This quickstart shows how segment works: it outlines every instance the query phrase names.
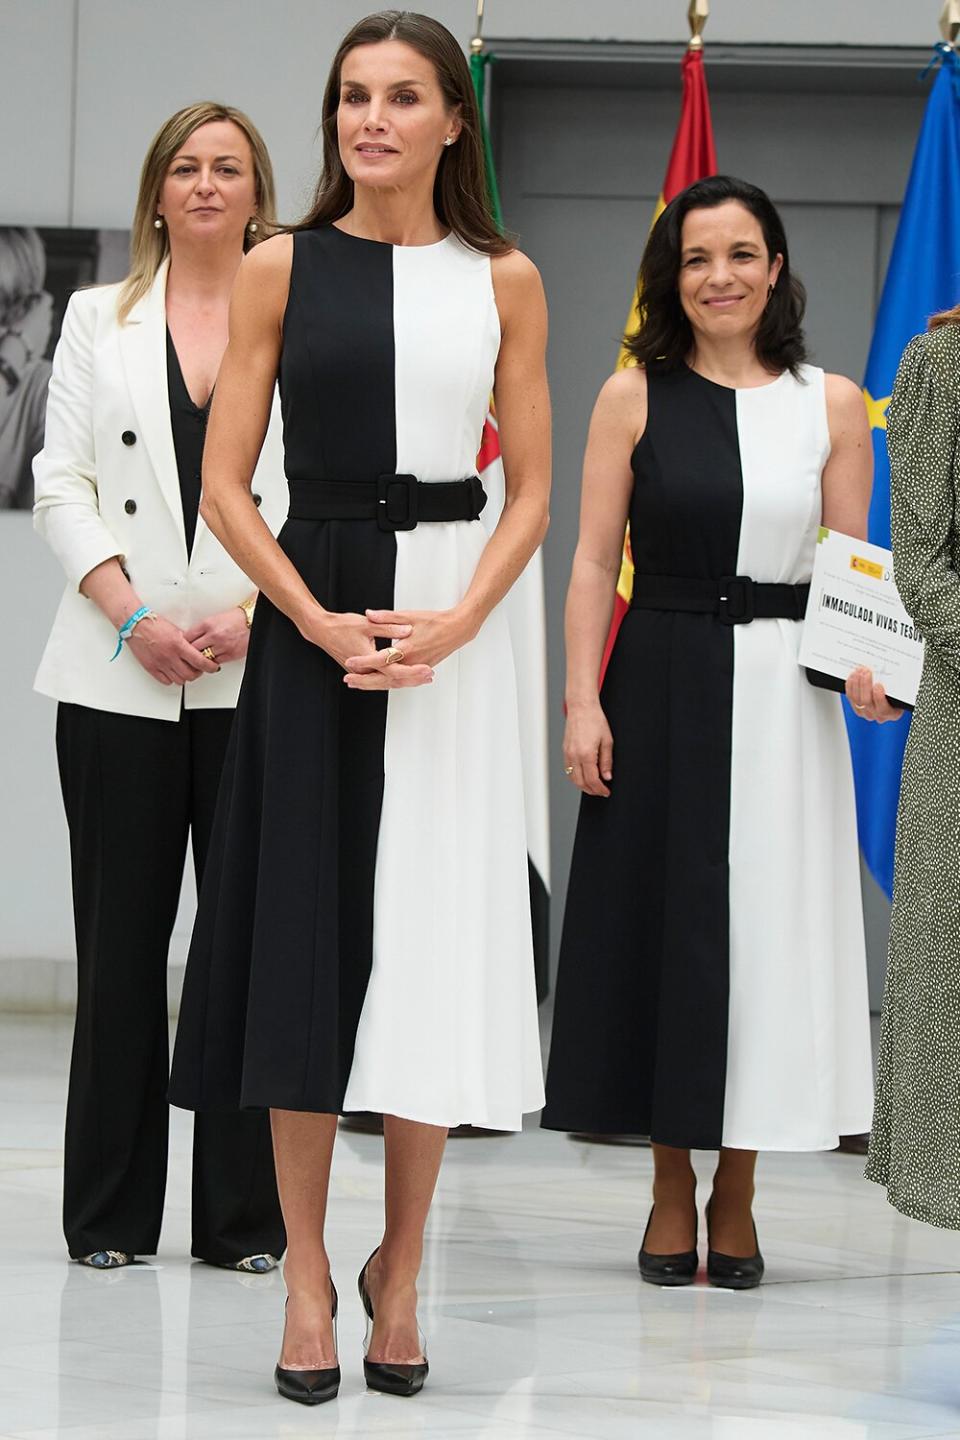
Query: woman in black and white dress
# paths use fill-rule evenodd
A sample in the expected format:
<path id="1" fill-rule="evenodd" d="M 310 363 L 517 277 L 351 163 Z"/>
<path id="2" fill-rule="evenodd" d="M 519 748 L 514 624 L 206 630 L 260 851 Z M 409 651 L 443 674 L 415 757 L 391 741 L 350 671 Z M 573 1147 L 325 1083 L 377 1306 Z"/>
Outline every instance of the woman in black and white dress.
<path id="1" fill-rule="evenodd" d="M 237 278 L 228 351 L 212 417 L 203 513 L 262 591 L 189 962 L 171 1093 L 176 1103 L 200 1109 L 269 1106 L 288 1238 L 286 1330 L 276 1384 L 288 1398 L 314 1404 L 336 1395 L 339 1379 L 331 1312 L 336 1307 L 322 1225 L 338 1111 L 383 1112 L 386 1150 L 386 1229 L 359 1282 L 372 1329 L 364 1370 L 372 1387 L 412 1395 L 427 1375 L 416 1323 L 416 1284 L 426 1220 L 448 1128 L 460 1123 L 514 1130 L 542 1098 L 513 657 L 501 601 L 545 534 L 549 477 L 549 410 L 545 376 L 545 306 L 536 269 L 499 235 L 487 208 L 476 102 L 460 45 L 436 20 L 391 11 L 360 21 L 338 48 L 324 100 L 325 169 L 312 213 L 297 231 L 260 246 Z M 249 484 L 276 375 L 280 377 L 291 516 L 276 543 L 249 502 Z M 507 485 L 505 512 L 489 541 L 478 519 L 484 497 L 474 469 L 491 387 L 495 389 Z"/>
<path id="2" fill-rule="evenodd" d="M 544 1119 L 547 1128 L 648 1134 L 654 1143 L 655 1203 L 639 1258 L 643 1278 L 661 1284 L 690 1283 L 697 1272 L 697 1211 L 690 1148 L 720 1150 L 708 1220 L 710 1280 L 739 1289 L 758 1283 L 763 1272 L 751 1212 L 757 1150 L 831 1150 L 840 1136 L 868 1129 L 872 1106 L 872 1065 L 852 774 L 839 696 L 810 686 L 796 658 L 819 525 L 864 536 L 871 483 L 870 443 L 862 397 L 853 382 L 807 365 L 802 333 L 803 291 L 791 275 L 783 226 L 767 195 L 742 181 L 716 176 L 691 186 L 670 204 L 653 229 L 641 267 L 642 325 L 628 346 L 636 363 L 608 380 L 596 405 L 585 462 L 581 529 L 568 600 L 566 773 L 584 791 L 568 892 Z M 628 514 L 635 571 L 632 605 L 620 629 L 601 693 L 597 686 Z M 868 719 L 897 715 L 866 671 L 848 681 L 852 700 Z"/>

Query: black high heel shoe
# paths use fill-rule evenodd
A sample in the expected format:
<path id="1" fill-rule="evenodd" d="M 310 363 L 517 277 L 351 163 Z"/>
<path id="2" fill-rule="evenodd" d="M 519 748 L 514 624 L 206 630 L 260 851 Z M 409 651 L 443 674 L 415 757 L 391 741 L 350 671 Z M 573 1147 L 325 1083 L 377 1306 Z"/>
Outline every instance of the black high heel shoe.
<path id="1" fill-rule="evenodd" d="M 373 1305 L 366 1283 L 367 1266 L 379 1251 L 379 1245 L 365 1263 L 358 1277 L 358 1290 L 367 1319 L 366 1335 L 364 1345 L 364 1374 L 368 1388 L 382 1393 L 408 1397 L 416 1394 L 422 1389 L 429 1370 L 421 1333 L 420 1337 L 424 1358 L 422 1362 L 412 1363 L 375 1362 L 366 1358 L 372 1332 L 374 1317 Z"/>
<path id="2" fill-rule="evenodd" d="M 275 1382 L 280 1395 L 290 1400 L 307 1405 L 316 1405 L 335 1399 L 338 1393 L 341 1377 L 339 1362 L 333 1366 L 315 1370 L 294 1370 L 282 1368 L 278 1363 L 275 1370 Z M 338 1294 L 331 1279 L 332 1308 L 335 1348 L 337 1343 Z"/>
<path id="3" fill-rule="evenodd" d="M 655 1206 L 650 1213 L 638 1258 L 641 1278 L 648 1283 L 669 1287 L 689 1285 L 695 1280 L 699 1266 L 699 1257 L 696 1243 L 691 1251 L 664 1255 L 647 1252 L 645 1248 L 646 1238 L 653 1216 Z"/>
<path id="4" fill-rule="evenodd" d="M 765 1265 L 759 1246 L 755 1222 L 753 1226 L 755 1253 L 751 1256 L 743 1257 L 731 1256 L 708 1248 L 707 1272 L 709 1283 L 720 1288 L 743 1290 L 759 1286 L 763 1277 Z M 711 1202 L 708 1202 L 705 1211 L 708 1227 L 708 1247 L 709 1243 L 709 1222 Z"/>

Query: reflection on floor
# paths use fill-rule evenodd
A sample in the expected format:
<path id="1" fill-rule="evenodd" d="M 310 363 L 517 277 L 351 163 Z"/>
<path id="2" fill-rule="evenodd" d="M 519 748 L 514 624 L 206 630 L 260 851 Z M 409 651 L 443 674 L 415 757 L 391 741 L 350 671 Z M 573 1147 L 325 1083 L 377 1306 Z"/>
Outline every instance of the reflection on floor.
<path id="1" fill-rule="evenodd" d="M 770 1278 L 760 1291 L 739 1295 L 697 1287 L 668 1292 L 640 1284 L 634 1260 L 648 1204 L 650 1152 L 585 1145 L 534 1130 L 522 1136 L 451 1143 L 435 1209 L 422 1288 L 422 1316 L 432 1368 L 426 1391 L 410 1402 L 365 1393 L 359 1364 L 363 1322 L 352 1279 L 377 1238 L 380 1213 L 380 1141 L 343 1134 L 337 1148 L 329 1234 L 341 1295 L 340 1342 L 344 1380 L 339 1401 L 312 1412 L 278 1399 L 272 1384 L 283 1302 L 282 1276 L 239 1276 L 191 1263 L 187 1254 L 189 1118 L 175 1117 L 166 1223 L 159 1257 L 129 1270 L 100 1275 L 66 1263 L 59 1227 L 62 1108 L 70 1025 L 62 1019 L 2 1016 L 0 1035 L 0 1437 L 66 1437 L 70 1440 L 269 1440 L 273 1437 L 587 1437 L 591 1440 L 707 1440 L 857 1440 L 960 1435 L 960 1237 L 899 1219 L 860 1176 L 862 1161 L 846 1156 L 773 1156 L 763 1162 L 758 1222 Z M 709 1156 L 697 1156 L 705 1182 Z"/>

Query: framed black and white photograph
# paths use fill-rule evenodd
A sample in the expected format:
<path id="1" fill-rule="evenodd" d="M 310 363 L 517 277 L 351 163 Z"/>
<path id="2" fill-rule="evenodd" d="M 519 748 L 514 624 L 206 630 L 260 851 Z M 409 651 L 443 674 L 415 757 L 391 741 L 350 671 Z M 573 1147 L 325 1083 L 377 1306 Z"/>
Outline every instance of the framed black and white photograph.
<path id="1" fill-rule="evenodd" d="M 42 448 L 45 406 L 52 359 L 70 295 L 78 288 L 122 280 L 128 271 L 129 231 L 0 225 L 0 510 L 29 510 L 33 504 L 32 458 Z"/>

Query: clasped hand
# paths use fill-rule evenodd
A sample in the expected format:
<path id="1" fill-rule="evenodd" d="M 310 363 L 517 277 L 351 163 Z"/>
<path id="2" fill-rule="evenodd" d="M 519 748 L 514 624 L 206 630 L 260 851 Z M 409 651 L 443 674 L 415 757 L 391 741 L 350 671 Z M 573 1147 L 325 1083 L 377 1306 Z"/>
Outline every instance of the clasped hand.
<path id="1" fill-rule="evenodd" d="M 247 652 L 247 626 L 243 613 L 236 606 L 236 620 L 231 611 L 223 612 L 199 623 L 186 632 L 163 616 L 153 615 L 140 621 L 127 643 L 128 648 L 146 672 L 163 685 L 186 684 L 206 673 L 216 673 L 224 661 L 240 658 Z M 213 661 L 202 653 L 205 646 L 210 646 L 217 658 Z"/>
<path id="2" fill-rule="evenodd" d="M 390 635 L 393 646 L 402 650 L 402 660 L 387 661 L 385 651 L 359 652 L 346 658 L 344 682 L 348 688 L 358 690 L 383 690 L 405 685 L 429 683 L 433 680 L 435 666 L 460 646 L 466 638 L 461 625 L 450 611 L 408 611 L 366 610 L 367 621 L 374 626 L 406 630 L 405 636 Z"/>
<path id="3" fill-rule="evenodd" d="M 358 673 L 344 675 L 345 683 L 352 679 L 378 681 L 355 688 L 382 689 L 412 687 L 433 681 L 433 671 L 427 664 L 407 664 L 405 660 L 387 665 L 388 650 L 377 650 L 376 639 L 387 639 L 392 649 L 402 647 L 412 632 L 412 624 L 398 619 L 376 620 L 372 616 L 388 613 L 369 611 L 365 614 L 328 612 L 313 615 L 300 629 L 304 637 L 321 648 L 346 671 L 352 665 L 358 666 Z"/>
<path id="4" fill-rule="evenodd" d="M 344 683 L 349 689 L 375 691 L 414 687 L 432 682 L 436 665 L 464 643 L 468 637 L 461 621 L 449 611 L 394 611 L 369 609 L 363 614 L 328 614 L 315 624 L 316 633 L 307 636 L 323 647 L 345 670 Z M 377 649 L 378 638 L 390 641 L 390 649 Z M 399 648 L 403 658 L 395 658 Z"/>

